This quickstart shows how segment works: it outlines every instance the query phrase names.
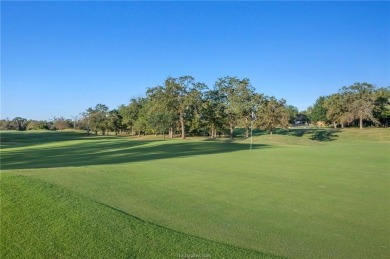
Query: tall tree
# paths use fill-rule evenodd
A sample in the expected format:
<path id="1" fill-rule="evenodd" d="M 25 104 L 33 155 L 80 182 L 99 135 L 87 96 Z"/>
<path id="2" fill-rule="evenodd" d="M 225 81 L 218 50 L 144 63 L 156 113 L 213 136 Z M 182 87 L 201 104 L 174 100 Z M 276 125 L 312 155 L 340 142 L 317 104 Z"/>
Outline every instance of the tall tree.
<path id="1" fill-rule="evenodd" d="M 22 131 L 26 130 L 27 124 L 27 119 L 20 117 L 15 117 L 12 121 L 13 127 L 18 130 L 21 131 Z"/>
<path id="2" fill-rule="evenodd" d="M 375 89 L 373 85 L 366 83 L 356 83 L 347 87 L 343 87 L 341 90 L 341 94 L 345 96 L 345 99 L 348 106 L 348 114 L 347 118 L 349 122 L 351 122 L 356 119 L 360 120 L 359 121 L 359 126 L 361 130 L 363 127 L 363 120 L 369 120 L 375 123 L 379 123 L 377 119 L 373 116 L 373 112 L 375 105 L 375 96 L 374 91 Z"/>
<path id="3" fill-rule="evenodd" d="M 127 105 L 121 105 L 118 109 L 120 116 L 121 114 L 123 126 L 125 127 L 125 130 L 129 130 L 131 131 L 131 135 L 134 135 L 134 127 L 135 123 L 138 119 L 139 114 L 142 107 L 141 103 L 145 102 L 144 101 L 143 98 L 133 98 L 129 101 L 131 102 Z"/>
<path id="4" fill-rule="evenodd" d="M 181 137 L 184 139 L 186 136 L 186 122 L 189 116 L 194 113 L 194 110 L 201 106 L 199 100 L 201 100 L 202 92 L 205 87 L 205 85 L 201 83 L 196 83 L 193 77 L 189 76 L 183 76 L 178 78 L 170 77 L 167 78 L 164 83 L 164 86 L 150 89 L 149 92 L 153 92 L 153 94 L 159 94 L 164 97 L 159 103 L 163 102 L 165 106 L 168 113 L 175 113 L 175 116 L 168 116 L 171 117 L 176 117 L 180 126 Z M 170 135 L 174 133 L 171 128 Z"/>
<path id="5" fill-rule="evenodd" d="M 193 134 L 198 135 L 200 134 L 202 125 L 202 115 L 204 99 L 204 92 L 207 88 L 206 84 L 198 82 L 194 82 L 194 83 L 190 89 L 188 99 L 188 106 L 186 110 L 185 116 L 186 124 L 186 129 Z"/>
<path id="6" fill-rule="evenodd" d="M 308 109 L 308 116 L 310 120 L 312 123 L 321 122 L 326 122 L 327 120 L 326 111 L 327 113 L 327 111 L 324 105 L 326 98 L 325 96 L 320 96 L 316 101 L 314 105 Z"/>
<path id="7" fill-rule="evenodd" d="M 241 122 L 246 129 L 246 135 L 249 136 L 249 127 L 254 104 L 253 103 L 253 99 L 254 89 L 251 85 L 249 79 L 245 78 L 241 80 L 236 77 L 230 77 L 228 76 L 223 78 L 219 78 L 215 84 L 215 90 L 219 91 L 221 100 L 224 105 L 223 109 L 224 113 L 224 116 L 229 127 L 230 133 L 229 133 L 231 140 L 234 136 L 234 130 L 237 125 Z"/>
<path id="8" fill-rule="evenodd" d="M 171 113 L 166 111 L 158 111 L 150 113 L 150 114 L 147 119 L 148 124 L 153 130 L 156 134 L 159 133 L 163 135 L 165 141 L 165 135 L 169 130 L 172 126 L 172 122 L 174 118 L 174 114 Z"/>
<path id="9" fill-rule="evenodd" d="M 118 134 L 121 130 L 123 127 L 122 121 L 123 119 L 121 115 L 117 109 L 114 109 L 108 112 L 107 123 L 108 129 L 115 132 L 115 135 L 119 135 Z"/>
<path id="10" fill-rule="evenodd" d="M 204 96 L 204 100 L 202 110 L 203 121 L 204 120 L 208 126 L 210 130 L 210 134 L 212 138 L 216 138 L 217 134 L 217 131 L 222 131 L 225 123 L 224 110 L 224 100 L 221 93 L 218 89 L 207 90 Z"/>
<path id="11" fill-rule="evenodd" d="M 98 104 L 93 108 L 88 108 L 85 114 L 86 118 L 88 121 L 88 133 L 90 129 L 91 130 L 95 132 L 95 135 L 97 135 L 99 130 L 100 131 L 101 131 L 104 136 L 108 127 L 108 118 L 107 120 L 108 114 L 108 110 L 109 110 L 107 106 L 103 104 Z"/>
<path id="12" fill-rule="evenodd" d="M 133 126 L 134 130 L 138 132 L 138 134 L 139 138 L 142 132 L 145 134 L 148 126 L 148 121 L 149 101 L 147 98 L 138 98 L 134 104 L 133 109 L 137 112 L 133 114 L 135 115 L 136 113 L 136 119 L 133 124 Z"/>
<path id="13" fill-rule="evenodd" d="M 345 98 L 342 94 L 338 93 L 329 96 L 324 102 L 324 106 L 327 112 L 326 113 L 328 120 L 332 122 L 334 126 L 334 128 L 337 128 L 337 124 L 340 124 L 343 129 L 345 123 L 348 122 L 348 109 L 347 104 Z"/>
<path id="14" fill-rule="evenodd" d="M 186 118 L 200 108 L 201 104 L 202 95 L 202 91 L 206 88 L 205 84 L 201 83 L 197 83 L 192 76 L 182 76 L 175 80 L 178 83 L 174 84 L 169 83 L 168 86 L 173 87 L 171 93 L 173 93 L 176 100 L 176 104 L 179 120 L 181 131 L 181 136 L 184 140 L 186 136 L 185 133 L 185 128 Z"/>
<path id="15" fill-rule="evenodd" d="M 147 88 L 147 98 L 150 105 L 149 106 L 148 113 L 150 117 L 149 122 L 153 128 L 158 128 L 159 132 L 160 131 L 167 126 L 167 130 L 170 138 L 173 138 L 173 134 L 176 123 L 178 119 L 178 116 L 176 108 L 176 104 L 174 96 L 170 95 L 167 90 L 164 86 L 155 86 L 157 87 Z M 163 125 L 156 125 L 160 123 Z"/>
<path id="16" fill-rule="evenodd" d="M 274 97 L 265 97 L 261 102 L 256 113 L 257 118 L 255 122 L 255 126 L 259 128 L 268 130 L 269 134 L 272 134 L 275 128 L 280 127 L 284 128 L 288 128 L 289 124 L 289 113 L 286 107 L 286 102 L 284 99 L 278 100 Z"/>
<path id="17" fill-rule="evenodd" d="M 251 84 L 249 79 L 245 78 L 239 82 L 236 93 L 236 101 L 240 111 L 239 123 L 242 125 L 245 130 L 245 137 L 248 138 L 250 130 L 252 118 L 252 112 L 254 111 L 255 103 L 255 91 Z"/>
<path id="18" fill-rule="evenodd" d="M 387 128 L 390 124 L 390 87 L 384 87 L 376 90 L 375 93 L 376 98 L 375 101 L 374 113 L 374 117 L 377 118 L 381 125 L 382 126 L 386 126 Z"/>

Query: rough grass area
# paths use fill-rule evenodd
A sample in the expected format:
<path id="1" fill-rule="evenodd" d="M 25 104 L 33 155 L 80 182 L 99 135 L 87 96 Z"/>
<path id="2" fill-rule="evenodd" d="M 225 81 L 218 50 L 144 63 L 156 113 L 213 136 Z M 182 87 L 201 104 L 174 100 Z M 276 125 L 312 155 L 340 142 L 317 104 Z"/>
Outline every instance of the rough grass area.
<path id="1" fill-rule="evenodd" d="M 276 131 L 272 136 L 258 131 L 253 139 L 253 151 L 249 150 L 249 139 L 239 138 L 232 142 L 226 139 L 209 140 L 205 139 L 172 140 L 162 141 L 161 137 L 134 138 L 106 136 L 88 137 L 79 133 L 63 133 L 2 132 L 2 175 L 2 215 L 8 215 L 9 221 L 1 220 L 2 235 L 1 246 L 6 247 L 6 240 L 16 240 L 22 236 L 30 241 L 17 242 L 30 245 L 34 239 L 55 240 L 56 233 L 65 232 L 63 246 L 52 245 L 53 251 L 59 255 L 70 252 L 82 255 L 83 248 L 70 241 L 89 237 L 90 233 L 87 228 L 75 227 L 73 238 L 66 230 L 74 226 L 81 226 L 70 217 L 59 217 L 58 214 L 73 215 L 72 203 L 78 208 L 93 206 L 88 211 L 104 211 L 110 215 L 102 217 L 107 220 L 114 219 L 107 226 L 92 235 L 101 249 L 107 249 L 107 254 L 112 253 L 110 248 L 104 248 L 105 234 L 115 236 L 117 229 L 125 229 L 128 223 L 117 223 L 116 216 L 121 217 L 180 236 L 180 240 L 185 237 L 223 247 L 195 249 L 196 245 L 189 240 L 185 245 L 189 254 L 203 253 L 210 254 L 212 258 L 220 258 L 232 249 L 237 252 L 235 258 L 277 255 L 293 258 L 390 258 L 390 227 L 389 187 L 390 175 L 390 133 L 389 129 L 339 130 L 292 129 Z M 170 239 L 155 232 L 140 228 L 140 233 L 150 233 L 160 241 L 153 255 L 146 253 L 150 246 L 148 242 L 142 247 L 142 234 L 135 235 L 140 241 L 124 242 L 123 253 L 118 257 L 156 257 L 161 253 L 162 257 L 174 257 L 182 252 L 181 246 L 170 243 Z M 46 257 L 42 251 L 46 250 L 45 241 L 32 248 L 28 245 L 15 248 L 14 253 L 27 254 L 29 249 L 34 249 L 39 256 Z M 30 211 L 23 212 L 23 208 L 34 211 L 35 215 L 46 215 L 53 223 L 42 224 L 39 216 L 29 217 Z M 85 220 L 94 226 L 101 225 L 100 219 L 93 214 L 84 216 Z M 63 192 L 65 197 L 46 193 L 47 189 Z M 4 189 L 18 189 L 11 185 L 21 185 L 20 189 L 27 190 L 12 192 Z M 6 208 L 5 197 L 13 198 Z M 54 208 L 60 211 L 51 218 L 51 212 Z M 18 216 L 24 224 L 16 224 Z M 67 202 L 70 193 L 73 197 Z"/>

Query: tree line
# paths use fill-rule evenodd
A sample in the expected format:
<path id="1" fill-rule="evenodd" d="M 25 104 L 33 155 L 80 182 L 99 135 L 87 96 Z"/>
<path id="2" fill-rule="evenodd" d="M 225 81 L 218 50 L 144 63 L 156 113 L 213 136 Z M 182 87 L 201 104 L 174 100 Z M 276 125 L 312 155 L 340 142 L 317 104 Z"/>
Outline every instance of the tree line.
<path id="1" fill-rule="evenodd" d="M 0 128 L 21 130 L 36 129 L 63 129 L 68 128 L 83 129 L 89 133 L 104 135 L 108 132 L 123 133 L 134 135 L 149 134 L 161 134 L 170 138 L 178 133 L 183 139 L 190 135 L 194 136 L 207 135 L 214 138 L 225 134 L 233 139 L 236 127 L 243 128 L 245 137 L 249 137 L 251 127 L 267 130 L 271 134 L 278 127 L 287 128 L 292 124 L 306 124 L 310 123 L 325 124 L 332 123 L 334 127 L 354 126 L 358 124 L 361 128 L 365 125 L 389 126 L 390 118 L 390 88 L 377 88 L 367 83 L 356 83 L 350 86 L 341 88 L 339 92 L 328 96 L 322 96 L 317 99 L 316 103 L 305 111 L 299 113 L 297 108 L 287 104 L 286 100 L 267 96 L 255 91 L 248 78 L 227 77 L 219 78 L 215 83 L 213 88 L 209 89 L 204 83 L 198 82 L 192 76 L 168 77 L 163 84 L 147 89 L 144 97 L 134 98 L 128 103 L 111 110 L 103 103 L 87 109 L 79 115 L 71 119 L 66 119 L 62 117 L 54 118 L 51 122 L 27 120 L 18 116 L 12 120 L 1 120 Z"/>
<path id="2" fill-rule="evenodd" d="M 317 99 L 314 105 L 309 107 L 306 112 L 310 121 L 324 124 L 331 123 L 334 128 L 340 127 L 343 128 L 346 126 L 358 126 L 360 127 L 377 125 L 375 126 L 388 127 L 390 124 L 390 87 L 377 88 L 368 83 L 356 83 L 350 86 L 344 86 L 336 93 L 326 96 L 322 96 Z"/>

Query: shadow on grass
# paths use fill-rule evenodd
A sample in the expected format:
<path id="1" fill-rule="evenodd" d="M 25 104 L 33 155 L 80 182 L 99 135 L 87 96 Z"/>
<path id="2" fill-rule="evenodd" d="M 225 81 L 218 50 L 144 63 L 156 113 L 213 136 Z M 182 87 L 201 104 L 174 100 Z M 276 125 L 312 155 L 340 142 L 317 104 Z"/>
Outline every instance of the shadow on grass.
<path id="1" fill-rule="evenodd" d="M 161 159 L 183 157 L 233 152 L 243 150 L 249 150 L 249 144 L 220 142 L 180 141 L 176 140 L 166 141 L 142 140 L 135 140 L 111 137 L 112 138 L 97 137 L 93 138 L 85 139 L 71 144 L 64 142 L 63 146 L 59 145 L 52 147 L 33 147 L 29 146 L 15 150 L 10 149 L 2 150 L 1 170 L 15 169 L 44 168 L 79 166 L 111 164 L 146 161 Z M 267 145 L 258 145 L 253 145 L 253 149 L 258 149 L 268 147 Z"/>
<path id="2" fill-rule="evenodd" d="M 320 141 L 322 142 L 326 141 L 330 141 L 337 140 L 335 139 L 339 136 L 335 134 L 335 131 L 319 130 L 317 131 L 315 131 L 310 138 L 312 140 Z"/>
<path id="3" fill-rule="evenodd" d="M 341 130 L 331 129 L 310 129 L 300 128 L 298 129 L 279 129 L 275 130 L 274 134 L 285 135 L 299 137 L 309 136 L 310 135 L 309 139 L 312 140 L 322 142 L 333 141 L 337 139 L 338 135 L 335 134 Z"/>

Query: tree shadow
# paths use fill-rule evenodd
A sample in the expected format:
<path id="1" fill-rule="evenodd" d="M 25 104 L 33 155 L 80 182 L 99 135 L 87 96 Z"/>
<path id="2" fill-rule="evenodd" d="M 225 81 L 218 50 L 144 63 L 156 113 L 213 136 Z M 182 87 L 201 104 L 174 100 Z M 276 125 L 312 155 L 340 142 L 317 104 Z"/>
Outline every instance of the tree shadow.
<path id="1" fill-rule="evenodd" d="M 274 130 L 273 134 L 283 135 L 299 137 L 304 137 L 302 136 L 307 135 L 313 133 L 313 129 L 300 128 L 298 129 L 283 129 L 279 128 Z"/>
<path id="2" fill-rule="evenodd" d="M 312 140 L 314 140 L 322 142 L 327 142 L 337 140 L 335 139 L 339 136 L 334 133 L 337 131 L 322 130 L 318 130 L 314 132 L 310 138 Z"/>
<path id="3" fill-rule="evenodd" d="M 276 129 L 273 134 L 285 135 L 297 137 L 301 137 L 308 136 L 310 140 L 319 141 L 321 142 L 332 141 L 336 140 L 338 136 L 334 133 L 341 131 L 340 130 L 334 129 L 321 129 L 303 128 L 300 128 L 296 129 Z"/>
<path id="4" fill-rule="evenodd" d="M 175 140 L 165 141 L 124 139 L 120 139 L 111 137 L 103 139 L 98 138 L 86 139 L 73 143 L 66 143 L 62 146 L 58 145 L 53 147 L 36 147 L 28 146 L 25 148 L 2 150 L 1 170 L 36 168 L 48 168 L 110 164 L 150 161 L 160 159 L 197 156 L 212 154 L 234 152 L 244 150 L 249 150 L 248 144 L 239 143 L 217 142 L 192 141 L 186 142 Z M 252 149 L 258 149 L 268 147 L 267 145 L 253 144 Z"/>

